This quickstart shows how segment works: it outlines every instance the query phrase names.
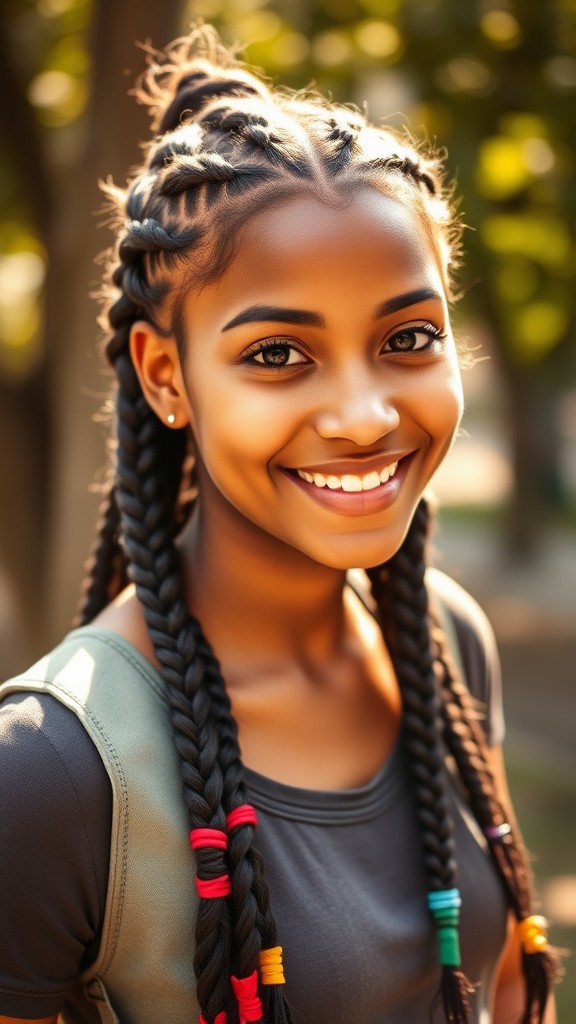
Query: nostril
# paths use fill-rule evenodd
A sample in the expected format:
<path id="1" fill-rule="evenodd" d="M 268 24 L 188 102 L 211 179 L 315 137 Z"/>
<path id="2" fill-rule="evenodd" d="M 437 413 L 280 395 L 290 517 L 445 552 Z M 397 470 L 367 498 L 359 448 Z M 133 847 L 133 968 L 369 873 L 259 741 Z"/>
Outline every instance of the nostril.
<path id="1" fill-rule="evenodd" d="M 399 413 L 394 407 L 381 405 L 371 408 L 362 403 L 362 408 L 352 408 L 344 406 L 341 409 L 326 411 L 316 417 L 316 430 L 323 438 L 336 438 L 352 441 L 356 444 L 363 447 L 373 444 L 399 427 L 400 419 Z"/>

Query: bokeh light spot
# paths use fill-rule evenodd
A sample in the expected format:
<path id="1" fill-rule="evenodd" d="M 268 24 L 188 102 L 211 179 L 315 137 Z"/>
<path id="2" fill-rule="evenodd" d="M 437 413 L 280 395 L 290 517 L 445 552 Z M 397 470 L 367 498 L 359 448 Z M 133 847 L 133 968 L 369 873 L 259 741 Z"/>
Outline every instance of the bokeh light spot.
<path id="1" fill-rule="evenodd" d="M 51 108 L 60 106 L 68 102 L 73 95 L 75 88 L 75 82 L 72 76 L 62 71 L 54 70 L 49 70 L 40 73 L 33 78 L 28 89 L 28 95 L 31 103 L 38 108 Z"/>
<path id="2" fill-rule="evenodd" d="M 480 29 L 489 41 L 499 47 L 510 48 L 518 45 L 522 37 L 519 21 L 507 10 L 492 10 L 483 15 L 480 21 Z"/>
<path id="3" fill-rule="evenodd" d="M 515 313 L 514 320 L 513 342 L 517 357 L 526 363 L 535 362 L 548 353 L 566 334 L 569 324 L 569 316 L 567 311 L 556 303 L 544 300 L 529 302 Z"/>
<path id="4" fill-rule="evenodd" d="M 532 173 L 536 175 L 543 175 L 551 171 L 555 164 L 555 156 L 551 147 L 547 141 L 541 138 L 532 137 L 525 140 L 522 147 L 525 161 L 527 166 Z"/>
<path id="5" fill-rule="evenodd" d="M 516 193 L 528 184 L 530 176 L 521 144 L 518 140 L 503 136 L 494 136 L 484 140 L 479 147 L 476 179 L 477 185 L 481 193 L 491 199 L 504 199 Z"/>
<path id="6" fill-rule="evenodd" d="M 330 30 L 318 34 L 313 41 L 312 48 L 313 59 L 322 66 L 330 67 L 345 63 L 352 57 L 352 46 L 350 41 L 346 35 L 342 32 Z"/>
<path id="7" fill-rule="evenodd" d="M 493 85 L 491 72 L 487 65 L 475 57 L 471 56 L 461 56 L 453 59 L 437 70 L 435 78 L 440 88 L 448 94 L 463 92 L 480 95 L 484 95 L 492 89 Z"/>
<path id="8" fill-rule="evenodd" d="M 355 32 L 355 39 L 358 46 L 367 55 L 383 59 L 399 56 L 402 48 L 402 37 L 397 29 L 393 24 L 383 21 L 370 20 L 360 25 Z"/>
<path id="9" fill-rule="evenodd" d="M 309 53 L 310 47 L 309 41 L 305 35 L 301 33 L 293 31 L 288 31 L 272 43 L 269 50 L 271 62 L 277 66 L 282 67 L 291 67 L 306 59 Z"/>
<path id="10" fill-rule="evenodd" d="M 549 83 L 558 90 L 567 91 L 576 89 L 576 58 L 568 55 L 557 55 L 545 63 L 544 68 L 544 74 Z"/>

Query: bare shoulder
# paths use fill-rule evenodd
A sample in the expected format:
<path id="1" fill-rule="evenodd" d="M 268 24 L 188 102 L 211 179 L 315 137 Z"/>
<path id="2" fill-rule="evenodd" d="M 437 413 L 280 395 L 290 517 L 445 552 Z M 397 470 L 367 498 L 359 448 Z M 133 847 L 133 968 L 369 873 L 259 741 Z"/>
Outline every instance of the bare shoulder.
<path id="1" fill-rule="evenodd" d="M 135 587 L 130 585 L 118 595 L 116 599 L 103 609 L 93 621 L 92 625 L 108 630 L 117 634 L 138 650 L 149 661 L 158 668 L 157 661 L 147 627 L 143 609 L 136 595 Z"/>

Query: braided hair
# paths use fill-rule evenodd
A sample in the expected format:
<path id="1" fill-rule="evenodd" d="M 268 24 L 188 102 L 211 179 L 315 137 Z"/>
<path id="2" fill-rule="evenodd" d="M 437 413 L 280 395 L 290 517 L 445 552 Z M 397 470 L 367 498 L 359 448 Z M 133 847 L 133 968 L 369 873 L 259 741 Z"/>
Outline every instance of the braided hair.
<path id="1" fill-rule="evenodd" d="M 237 730 L 218 660 L 184 599 L 175 542 L 193 504 L 190 438 L 186 430 L 171 430 L 157 418 L 145 399 L 129 353 L 130 328 L 140 318 L 182 342 L 182 301 L 187 288 L 217 279 L 233 257 L 238 232 L 254 213 L 306 193 L 330 202 L 361 183 L 406 200 L 419 216 L 437 253 L 448 296 L 459 249 L 460 228 L 452 210 L 437 156 L 422 152 L 392 130 L 373 128 L 358 111 L 327 103 L 315 95 L 272 89 L 232 56 L 209 26 L 200 26 L 151 61 L 136 94 L 149 108 L 155 133 L 143 165 L 126 190 L 106 186 L 119 230 L 108 268 L 106 355 L 116 371 L 116 437 L 114 470 L 101 513 L 78 622 L 88 623 L 130 579 L 135 585 L 165 682 L 191 829 L 221 835 L 228 825 L 228 843 L 197 848 L 198 878 L 208 884 L 228 879 L 218 895 L 199 900 L 194 961 L 203 1024 L 236 1019 L 235 985 L 256 977 L 262 952 L 276 949 L 277 937 L 262 861 L 253 843 L 255 822 L 243 812 L 246 800 Z M 385 564 L 368 572 L 403 697 L 403 728 L 410 757 L 432 913 L 438 925 L 442 968 L 441 997 L 447 1022 L 469 1023 L 469 983 L 461 971 L 457 947 L 456 869 L 453 833 L 443 769 L 446 748 L 452 754 L 476 818 L 486 833 L 505 822 L 488 767 L 484 744 L 439 625 L 429 609 L 425 579 L 428 508 L 421 501 L 400 550 Z M 526 853 L 515 830 L 489 846 L 511 907 L 520 921 L 532 915 L 532 899 Z M 522 1024 L 541 1023 L 554 964 L 546 949 L 523 954 L 527 1001 Z M 291 1022 L 280 970 L 257 998 L 253 989 L 250 1020 L 279 1024 Z"/>

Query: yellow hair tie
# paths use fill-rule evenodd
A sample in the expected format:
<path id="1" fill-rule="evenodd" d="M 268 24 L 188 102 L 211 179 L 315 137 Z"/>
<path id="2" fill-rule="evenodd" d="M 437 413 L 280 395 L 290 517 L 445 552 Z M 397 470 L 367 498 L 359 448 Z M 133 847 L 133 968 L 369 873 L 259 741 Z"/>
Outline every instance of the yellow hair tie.
<path id="1" fill-rule="evenodd" d="M 532 954 L 542 952 L 548 945 L 547 931 L 548 923 L 544 917 L 537 915 L 533 915 L 519 922 L 518 929 L 520 938 L 524 951 L 528 954 Z"/>
<path id="2" fill-rule="evenodd" d="M 261 950 L 259 958 L 262 984 L 267 985 L 276 985 L 285 984 L 282 962 L 282 947 L 278 946 L 269 949 Z"/>

